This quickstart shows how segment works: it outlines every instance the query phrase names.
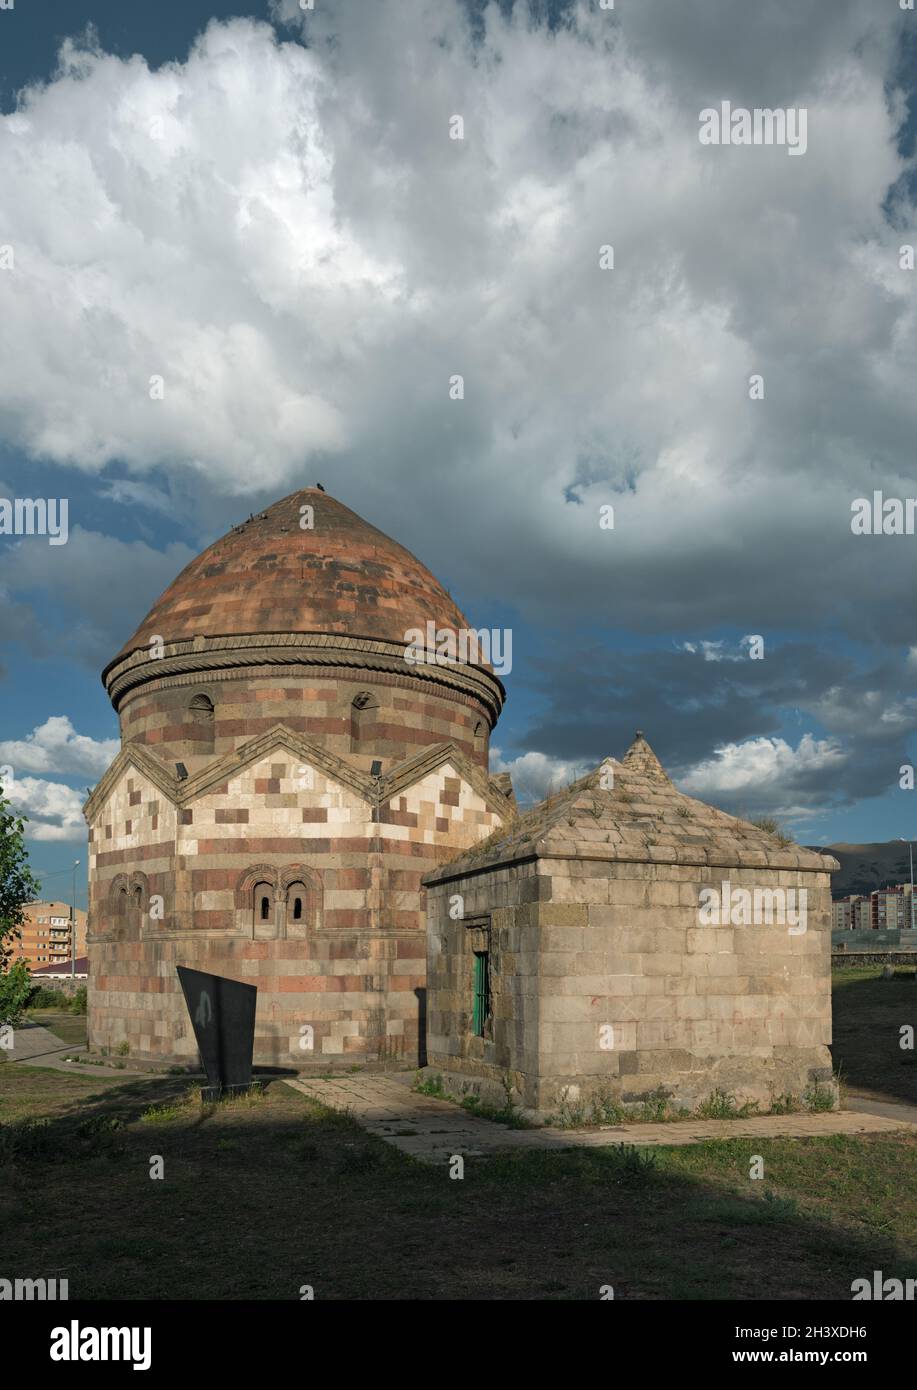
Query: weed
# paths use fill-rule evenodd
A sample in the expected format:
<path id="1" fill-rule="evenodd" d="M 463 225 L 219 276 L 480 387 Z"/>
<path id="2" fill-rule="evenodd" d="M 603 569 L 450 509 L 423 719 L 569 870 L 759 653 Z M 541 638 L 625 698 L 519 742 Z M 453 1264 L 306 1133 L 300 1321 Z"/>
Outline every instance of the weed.
<path id="1" fill-rule="evenodd" d="M 644 1123 L 656 1123 L 663 1122 L 670 1118 L 669 1094 L 660 1086 L 644 1099 L 633 1118 Z"/>
<path id="2" fill-rule="evenodd" d="M 414 1091 L 427 1096 L 445 1098 L 445 1093 L 442 1075 L 438 1074 L 425 1078 L 418 1070 L 413 1088 Z"/>
<path id="3" fill-rule="evenodd" d="M 759 1107 L 757 1101 L 746 1102 L 739 1106 L 734 1095 L 717 1088 L 697 1107 L 697 1117 L 708 1119 L 722 1119 L 745 1118 L 756 1113 Z"/>
<path id="4" fill-rule="evenodd" d="M 831 1085 L 823 1085 L 819 1082 L 813 1082 L 806 1090 L 803 1095 L 803 1103 L 806 1109 L 814 1113 L 829 1111 L 834 1109 L 835 1101 L 835 1091 Z"/>
<path id="5" fill-rule="evenodd" d="M 141 1115 L 140 1119 L 142 1123 L 157 1124 L 165 1123 L 181 1117 L 181 1107 L 174 1102 L 149 1106 Z"/>
<path id="6" fill-rule="evenodd" d="M 655 1152 L 622 1142 L 608 1150 L 608 1158 L 620 1177 L 629 1180 L 646 1178 L 656 1171 L 658 1156 Z"/>
<path id="7" fill-rule="evenodd" d="M 352 1152 L 345 1154 L 340 1163 L 339 1170 L 340 1174 L 353 1175 L 365 1173 L 373 1170 L 378 1167 L 381 1161 L 381 1156 L 378 1150 L 367 1146 L 356 1149 Z"/>

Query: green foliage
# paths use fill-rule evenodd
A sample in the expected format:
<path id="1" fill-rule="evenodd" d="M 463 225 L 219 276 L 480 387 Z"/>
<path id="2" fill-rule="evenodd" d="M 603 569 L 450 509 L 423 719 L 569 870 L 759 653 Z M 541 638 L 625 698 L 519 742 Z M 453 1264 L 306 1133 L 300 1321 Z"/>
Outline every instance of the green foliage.
<path id="1" fill-rule="evenodd" d="M 669 1097 L 663 1087 L 659 1086 L 656 1090 L 648 1095 L 642 1102 L 638 1111 L 632 1117 L 643 1123 L 658 1123 L 663 1122 L 670 1118 L 670 1110 Z"/>
<path id="2" fill-rule="evenodd" d="M 517 1129 L 525 1129 L 533 1127 L 531 1123 L 513 1104 L 498 1105 L 485 1101 L 474 1095 L 466 1095 L 460 1102 L 462 1108 L 472 1114 L 481 1118 L 505 1125 L 510 1128 Z"/>
<path id="3" fill-rule="evenodd" d="M 23 961 L 17 961 L 0 975 L 0 1024 L 16 1027 L 20 1023 L 32 995 L 33 987 L 27 964 Z"/>
<path id="4" fill-rule="evenodd" d="M 25 919 L 25 905 L 39 896 L 40 885 L 31 872 L 24 843 L 24 818 L 11 812 L 9 803 L 0 786 L 0 971 L 4 970 L 12 952 L 14 943 L 21 937 L 21 928 Z"/>
<path id="5" fill-rule="evenodd" d="M 84 1015 L 87 1013 L 87 985 L 81 985 L 76 990 L 69 1004 L 69 1009 L 73 1014 Z"/>
<path id="6" fill-rule="evenodd" d="M 638 1148 L 637 1146 L 623 1143 L 610 1148 L 608 1156 L 619 1177 L 630 1180 L 646 1178 L 653 1174 L 657 1166 L 658 1154 L 650 1150 Z"/>
<path id="7" fill-rule="evenodd" d="M 803 1096 L 803 1103 L 806 1109 L 815 1113 L 834 1110 L 835 1105 L 835 1091 L 831 1085 L 823 1085 L 816 1081 L 808 1087 Z"/>
<path id="8" fill-rule="evenodd" d="M 418 1070 L 413 1088 L 417 1093 L 433 1097 L 445 1098 L 445 1094 L 442 1075 L 437 1074 L 424 1079 Z"/>
<path id="9" fill-rule="evenodd" d="M 565 1096 L 561 1101 L 558 1111 L 549 1118 L 549 1123 L 554 1127 L 565 1129 L 577 1128 L 586 1124 L 588 1116 L 585 1105 L 578 1101 L 572 1101 Z"/>
<path id="10" fill-rule="evenodd" d="M 780 824 L 774 817 L 764 816 L 752 819 L 748 822 L 776 838 L 783 848 L 793 843 L 793 838 L 785 832 Z"/>
<path id="11" fill-rule="evenodd" d="M 698 1107 L 696 1112 L 698 1117 L 708 1119 L 722 1119 L 745 1118 L 758 1112 L 758 1102 L 747 1102 L 739 1106 L 734 1095 L 717 1088 Z"/>
<path id="12" fill-rule="evenodd" d="M 140 1116 L 140 1122 L 156 1125 L 169 1122 L 179 1118 L 182 1113 L 180 1105 L 176 1103 L 165 1103 L 148 1107 Z"/>
<path id="13" fill-rule="evenodd" d="M 30 1118 L 0 1125 L 0 1167 L 8 1163 L 13 1163 L 17 1160 L 42 1159 L 50 1157 L 53 1152 L 51 1128 L 49 1119 L 34 1119 Z"/>
<path id="14" fill-rule="evenodd" d="M 59 990 L 53 988 L 39 986 L 31 996 L 28 1005 L 29 1009 L 59 1009 L 67 1006 L 66 996 Z"/>
<path id="15" fill-rule="evenodd" d="M 592 1123 L 600 1125 L 615 1125 L 624 1123 L 628 1118 L 627 1110 L 623 1105 L 613 1094 L 606 1083 L 598 1087 L 591 1097 Z"/>

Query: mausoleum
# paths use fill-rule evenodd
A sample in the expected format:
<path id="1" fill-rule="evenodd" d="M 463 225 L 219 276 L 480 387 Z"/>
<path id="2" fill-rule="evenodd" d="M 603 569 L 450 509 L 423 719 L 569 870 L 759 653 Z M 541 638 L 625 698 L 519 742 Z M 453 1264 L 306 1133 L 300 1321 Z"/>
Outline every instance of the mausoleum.
<path id="1" fill-rule="evenodd" d="M 830 876 L 837 862 L 679 793 L 640 733 L 621 761 L 610 758 L 590 774 L 428 875 L 428 1063 L 452 1092 L 512 1101 L 543 1117 L 568 1111 L 588 1117 L 596 1099 L 627 1106 L 664 1093 L 672 1108 L 694 1110 L 716 1092 L 768 1108 L 776 1099 L 831 1089 Z"/>
<path id="2" fill-rule="evenodd" d="M 489 738 L 504 701 L 503 685 L 485 663 L 407 660 L 410 631 L 467 632 L 469 624 L 442 586 L 413 555 L 319 488 L 296 492 L 231 530 L 190 563 L 158 601 L 102 675 L 121 727 L 121 750 L 85 804 L 89 830 L 89 1045 L 162 1060 L 192 1062 L 197 1050 L 175 971 L 178 964 L 258 985 L 255 1061 L 307 1069 L 335 1063 L 417 1062 L 423 1028 L 426 955 L 422 876 L 502 823 L 514 809 L 509 781 L 488 773 Z"/>

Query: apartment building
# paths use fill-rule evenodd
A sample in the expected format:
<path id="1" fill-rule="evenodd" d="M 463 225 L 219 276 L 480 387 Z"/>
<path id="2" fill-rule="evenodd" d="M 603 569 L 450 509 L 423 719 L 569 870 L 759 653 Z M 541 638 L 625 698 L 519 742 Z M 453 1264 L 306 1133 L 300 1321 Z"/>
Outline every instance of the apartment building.
<path id="1" fill-rule="evenodd" d="M 41 901 L 28 904 L 20 940 L 13 943 L 11 961 L 25 960 L 35 967 L 41 967 L 69 962 L 73 953 L 73 943 L 71 937 L 71 907 L 63 901 Z M 76 909 L 75 918 L 76 937 L 75 954 L 80 957 L 86 954 L 86 937 L 87 915 L 82 909 Z"/>

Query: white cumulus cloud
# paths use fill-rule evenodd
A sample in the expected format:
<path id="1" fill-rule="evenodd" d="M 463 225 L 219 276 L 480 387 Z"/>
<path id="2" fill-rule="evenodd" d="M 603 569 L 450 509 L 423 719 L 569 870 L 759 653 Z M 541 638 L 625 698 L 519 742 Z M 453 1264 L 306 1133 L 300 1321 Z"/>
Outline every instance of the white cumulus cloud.
<path id="1" fill-rule="evenodd" d="M 679 779 L 680 790 L 701 800 L 742 804 L 751 811 L 765 808 L 784 815 L 801 815 L 817 792 L 818 780 L 837 770 L 847 758 L 847 754 L 834 740 L 820 740 L 806 733 L 794 749 L 785 739 L 778 737 L 756 737 L 737 743 L 729 743 L 716 748 L 713 756 L 700 762 Z"/>
<path id="2" fill-rule="evenodd" d="M 81 810 L 83 798 L 78 792 L 63 784 L 31 777 L 16 777 L 3 790 L 13 810 L 29 819 L 25 829 L 28 838 L 39 841 L 81 841 L 86 839 L 87 827 Z"/>
<path id="3" fill-rule="evenodd" d="M 539 801 L 559 790 L 591 770 L 587 765 L 549 756 L 537 751 L 529 751 L 514 758 L 504 759 L 499 748 L 491 747 L 491 773 L 506 772 L 510 774 L 517 802 L 521 805 L 528 805 Z"/>
<path id="4" fill-rule="evenodd" d="M 0 741 L 0 765 L 9 765 L 16 777 L 21 772 L 45 772 L 85 774 L 96 777 L 104 772 L 119 750 L 120 744 L 117 739 L 97 740 L 77 733 L 68 716 L 51 716 L 23 739 Z"/>

